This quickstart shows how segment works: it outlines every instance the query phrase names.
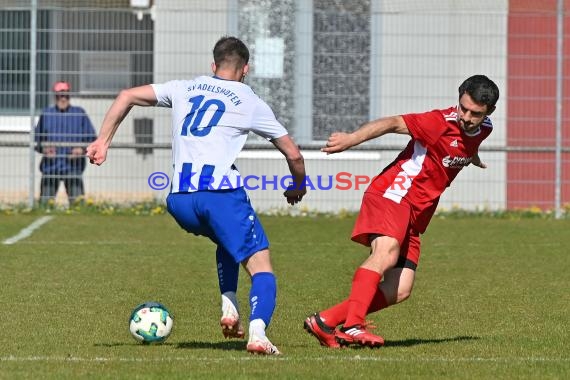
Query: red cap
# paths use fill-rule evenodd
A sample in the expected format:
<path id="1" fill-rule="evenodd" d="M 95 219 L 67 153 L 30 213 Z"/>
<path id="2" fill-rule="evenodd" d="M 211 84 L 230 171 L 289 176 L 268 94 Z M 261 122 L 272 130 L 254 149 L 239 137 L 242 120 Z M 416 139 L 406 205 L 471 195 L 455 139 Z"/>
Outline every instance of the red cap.
<path id="1" fill-rule="evenodd" d="M 69 92 L 71 89 L 71 87 L 69 83 L 64 81 L 59 81 L 54 84 L 53 89 L 54 92 Z"/>

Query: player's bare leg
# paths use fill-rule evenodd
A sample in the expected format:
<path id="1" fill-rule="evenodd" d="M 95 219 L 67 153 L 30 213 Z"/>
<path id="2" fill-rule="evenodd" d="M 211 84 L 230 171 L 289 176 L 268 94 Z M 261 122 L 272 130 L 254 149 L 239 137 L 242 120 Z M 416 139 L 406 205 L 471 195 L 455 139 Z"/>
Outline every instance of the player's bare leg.
<path id="1" fill-rule="evenodd" d="M 386 300 L 387 306 L 390 306 L 404 301 L 410 297 L 413 287 L 415 279 L 415 270 L 408 268 L 393 268 L 385 271 L 383 280 L 379 286 L 379 290 L 383 293 Z M 369 314 L 379 310 L 370 309 Z"/>

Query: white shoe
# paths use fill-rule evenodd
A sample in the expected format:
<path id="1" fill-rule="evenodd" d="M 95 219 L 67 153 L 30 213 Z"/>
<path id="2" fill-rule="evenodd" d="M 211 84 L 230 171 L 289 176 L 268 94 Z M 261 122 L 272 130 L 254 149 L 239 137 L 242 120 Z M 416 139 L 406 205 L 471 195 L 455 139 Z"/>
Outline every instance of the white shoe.
<path id="1" fill-rule="evenodd" d="M 277 347 L 270 342 L 267 337 L 260 338 L 254 335 L 251 335 L 246 348 L 248 352 L 253 354 L 270 355 L 279 355 L 281 354 Z"/>
<path id="2" fill-rule="evenodd" d="M 236 338 L 241 339 L 245 337 L 245 332 L 241 324 L 239 314 L 232 308 L 225 308 L 220 321 L 220 325 L 222 329 L 222 332 L 225 338 Z"/>

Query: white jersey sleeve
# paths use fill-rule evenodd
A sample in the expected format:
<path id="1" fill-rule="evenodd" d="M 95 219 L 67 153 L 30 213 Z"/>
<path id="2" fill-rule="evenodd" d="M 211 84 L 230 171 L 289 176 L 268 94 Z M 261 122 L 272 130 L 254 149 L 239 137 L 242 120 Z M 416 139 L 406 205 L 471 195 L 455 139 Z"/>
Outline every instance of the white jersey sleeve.
<path id="1" fill-rule="evenodd" d="M 283 126 L 282 124 L 278 122 L 272 110 L 265 102 L 260 99 L 258 104 L 253 114 L 251 129 L 252 131 L 260 136 L 270 140 L 278 138 L 288 134 L 287 130 Z"/>
<path id="2" fill-rule="evenodd" d="M 156 96 L 157 100 L 156 107 L 161 107 L 172 108 L 172 102 L 173 94 L 176 90 L 176 88 L 182 84 L 181 81 L 171 81 L 161 84 L 151 84 Z"/>

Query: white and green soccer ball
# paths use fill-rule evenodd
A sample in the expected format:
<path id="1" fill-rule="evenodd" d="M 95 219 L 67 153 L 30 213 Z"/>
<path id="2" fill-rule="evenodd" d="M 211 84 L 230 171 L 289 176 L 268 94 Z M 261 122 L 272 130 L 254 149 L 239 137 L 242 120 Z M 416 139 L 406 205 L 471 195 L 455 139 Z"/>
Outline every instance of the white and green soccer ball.
<path id="1" fill-rule="evenodd" d="M 129 321 L 129 328 L 132 335 L 137 341 L 148 344 L 153 343 L 161 343 L 165 341 L 172 331 L 173 323 L 173 319 L 171 314 L 165 306 L 157 302 L 145 302 L 136 307 L 131 314 Z"/>

